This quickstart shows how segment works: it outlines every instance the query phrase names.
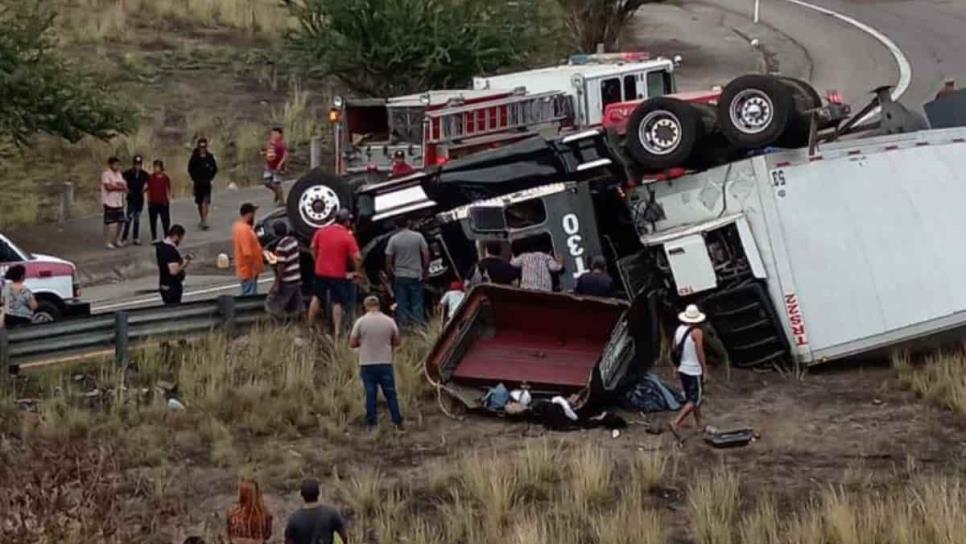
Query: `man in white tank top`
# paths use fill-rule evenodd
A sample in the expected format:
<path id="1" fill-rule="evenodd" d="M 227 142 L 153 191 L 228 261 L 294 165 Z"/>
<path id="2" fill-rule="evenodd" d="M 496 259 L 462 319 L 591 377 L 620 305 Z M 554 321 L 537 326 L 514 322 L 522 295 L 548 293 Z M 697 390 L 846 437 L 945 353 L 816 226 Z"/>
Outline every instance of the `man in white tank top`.
<path id="1" fill-rule="evenodd" d="M 680 360 L 671 361 L 678 365 L 677 369 L 686 401 L 679 414 L 671 424 L 672 430 L 676 431 L 681 427 L 689 415 L 693 414 L 696 428 L 701 429 L 700 408 L 703 398 L 703 382 L 708 373 L 704 350 L 704 335 L 701 325 L 707 317 L 699 310 L 697 306 L 692 304 L 687 306 L 686 310 L 679 314 L 680 324 L 675 332 L 672 347 L 672 360 L 675 354 L 680 353 Z"/>

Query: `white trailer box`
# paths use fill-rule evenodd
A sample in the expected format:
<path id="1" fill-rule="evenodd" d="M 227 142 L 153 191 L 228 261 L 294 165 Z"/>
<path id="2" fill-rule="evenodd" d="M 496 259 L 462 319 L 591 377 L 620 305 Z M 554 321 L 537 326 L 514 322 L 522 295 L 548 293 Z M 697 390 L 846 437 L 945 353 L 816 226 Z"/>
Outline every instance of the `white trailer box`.
<path id="1" fill-rule="evenodd" d="M 667 182 L 647 185 L 636 192 L 646 199 L 651 190 L 668 218 L 640 238 L 645 245 L 671 251 L 694 245 L 694 236 L 734 223 L 756 279 L 763 280 L 795 358 L 801 363 L 814 363 L 880 350 L 966 325 L 966 248 L 961 239 L 966 230 L 966 129 L 958 128 L 825 144 L 813 157 L 804 149 L 759 156 Z M 680 295 L 688 296 L 713 293 L 715 283 L 708 280 L 709 259 L 678 257 L 670 268 Z"/>

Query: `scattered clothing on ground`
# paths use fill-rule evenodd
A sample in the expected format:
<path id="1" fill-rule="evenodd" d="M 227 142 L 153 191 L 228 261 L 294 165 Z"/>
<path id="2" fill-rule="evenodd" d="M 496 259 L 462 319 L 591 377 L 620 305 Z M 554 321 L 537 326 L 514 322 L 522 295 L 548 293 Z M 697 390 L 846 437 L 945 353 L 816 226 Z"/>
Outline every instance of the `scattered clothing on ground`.
<path id="1" fill-rule="evenodd" d="M 685 401 L 684 395 L 679 391 L 663 383 L 655 373 L 648 373 L 624 392 L 623 403 L 628 409 L 633 409 L 648 413 L 679 410 Z"/>

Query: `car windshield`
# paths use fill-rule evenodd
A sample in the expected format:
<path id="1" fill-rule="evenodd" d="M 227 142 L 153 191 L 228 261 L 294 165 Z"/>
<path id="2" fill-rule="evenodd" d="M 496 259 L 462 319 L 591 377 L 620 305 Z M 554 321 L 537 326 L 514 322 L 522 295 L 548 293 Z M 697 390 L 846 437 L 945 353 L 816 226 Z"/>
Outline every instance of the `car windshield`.
<path id="1" fill-rule="evenodd" d="M 12 242 L 3 237 L 0 237 L 0 262 L 18 262 L 25 258 L 28 259 L 33 259 L 33 255 L 16 247 Z"/>

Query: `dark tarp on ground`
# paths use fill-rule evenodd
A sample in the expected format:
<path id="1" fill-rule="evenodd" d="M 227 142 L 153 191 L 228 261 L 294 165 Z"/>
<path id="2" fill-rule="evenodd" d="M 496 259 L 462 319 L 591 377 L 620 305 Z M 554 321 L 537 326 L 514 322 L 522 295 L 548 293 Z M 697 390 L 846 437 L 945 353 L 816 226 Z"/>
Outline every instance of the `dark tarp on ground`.
<path id="1" fill-rule="evenodd" d="M 627 389 L 624 394 L 623 400 L 625 407 L 646 412 L 677 411 L 683 404 L 685 399 L 680 391 L 663 383 L 655 373 L 648 373 L 637 383 Z"/>

